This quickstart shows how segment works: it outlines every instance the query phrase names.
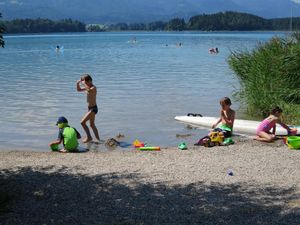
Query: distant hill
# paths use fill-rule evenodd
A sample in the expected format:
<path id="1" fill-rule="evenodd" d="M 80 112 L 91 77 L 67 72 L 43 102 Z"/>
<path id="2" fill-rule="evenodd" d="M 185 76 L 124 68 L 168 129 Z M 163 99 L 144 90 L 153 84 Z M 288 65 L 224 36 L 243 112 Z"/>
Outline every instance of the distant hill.
<path id="1" fill-rule="evenodd" d="M 82 21 L 86 23 L 111 23 L 124 22 L 128 23 L 137 22 L 147 22 L 161 20 L 167 21 L 175 17 L 187 18 L 204 13 L 214 13 L 222 11 L 235 11 L 251 13 L 266 18 L 290 17 L 292 7 L 294 16 L 300 16 L 300 4 L 287 0 L 71 0 L 0 0 L 0 12 L 2 12 L 4 20 L 8 20 L 16 18 L 47 18 L 57 20 L 66 18 L 70 18 Z"/>

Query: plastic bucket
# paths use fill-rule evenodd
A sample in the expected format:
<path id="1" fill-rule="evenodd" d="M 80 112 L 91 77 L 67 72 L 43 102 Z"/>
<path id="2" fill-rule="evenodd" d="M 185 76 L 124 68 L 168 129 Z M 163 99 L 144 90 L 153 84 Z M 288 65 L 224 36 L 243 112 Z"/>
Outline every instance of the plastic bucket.
<path id="1" fill-rule="evenodd" d="M 52 151 L 58 151 L 59 149 L 59 144 L 52 144 L 50 147 Z"/>
<path id="2" fill-rule="evenodd" d="M 296 149 L 300 149 L 300 137 L 298 136 L 291 136 L 287 138 L 287 144 L 289 148 Z"/>

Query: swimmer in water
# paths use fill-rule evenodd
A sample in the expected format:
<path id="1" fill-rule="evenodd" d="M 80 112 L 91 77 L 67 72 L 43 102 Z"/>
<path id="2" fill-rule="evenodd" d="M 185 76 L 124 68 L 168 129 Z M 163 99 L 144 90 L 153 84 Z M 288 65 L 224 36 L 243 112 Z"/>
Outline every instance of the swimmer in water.
<path id="1" fill-rule="evenodd" d="M 217 47 L 215 48 L 210 48 L 209 51 L 210 54 L 218 54 L 219 52 L 218 48 Z"/>

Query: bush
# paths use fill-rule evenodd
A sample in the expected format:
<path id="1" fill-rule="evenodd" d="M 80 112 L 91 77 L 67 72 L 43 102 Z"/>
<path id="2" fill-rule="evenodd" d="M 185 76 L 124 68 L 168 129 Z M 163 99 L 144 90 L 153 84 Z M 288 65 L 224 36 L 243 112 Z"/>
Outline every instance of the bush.
<path id="1" fill-rule="evenodd" d="M 283 108 L 286 122 L 293 123 L 300 122 L 299 110 L 300 108 L 300 51 L 300 36 L 297 32 L 283 38 L 276 37 L 265 43 L 260 43 L 253 51 L 237 52 L 232 52 L 228 60 L 230 66 L 236 74 L 240 81 L 241 89 L 235 94 L 245 103 L 248 114 L 258 117 L 265 117 L 272 108 L 277 105 Z"/>

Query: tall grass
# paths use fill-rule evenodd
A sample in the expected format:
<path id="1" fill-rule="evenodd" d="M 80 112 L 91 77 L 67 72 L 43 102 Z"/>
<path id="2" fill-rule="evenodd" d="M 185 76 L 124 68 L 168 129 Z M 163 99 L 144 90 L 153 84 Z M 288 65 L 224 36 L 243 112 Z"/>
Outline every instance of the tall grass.
<path id="1" fill-rule="evenodd" d="M 241 52 L 239 51 L 232 52 L 228 60 L 230 66 L 240 80 L 241 89 L 237 91 L 236 95 L 245 105 L 246 110 L 248 114 L 257 117 L 265 117 L 272 108 L 277 105 L 283 108 L 284 120 L 289 123 L 300 123 L 300 38 L 300 34 L 295 33 L 282 38 L 276 37 L 265 43 L 260 43 L 254 50 Z"/>

